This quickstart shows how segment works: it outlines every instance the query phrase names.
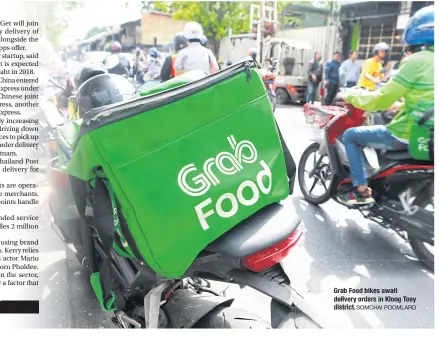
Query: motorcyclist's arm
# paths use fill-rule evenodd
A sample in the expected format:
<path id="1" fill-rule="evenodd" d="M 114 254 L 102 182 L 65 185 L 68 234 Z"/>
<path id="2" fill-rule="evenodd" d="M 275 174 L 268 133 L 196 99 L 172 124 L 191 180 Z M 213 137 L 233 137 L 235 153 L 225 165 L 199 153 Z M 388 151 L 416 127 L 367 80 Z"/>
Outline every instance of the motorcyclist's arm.
<path id="1" fill-rule="evenodd" d="M 209 57 L 211 72 L 213 74 L 219 71 L 219 67 L 215 56 L 210 50 L 209 52 Z"/>
<path id="2" fill-rule="evenodd" d="M 372 81 L 375 81 L 375 78 L 372 76 L 371 71 L 371 63 L 367 60 L 364 64 L 362 70 L 362 72 L 366 78 Z"/>
<path id="3" fill-rule="evenodd" d="M 347 97 L 347 102 L 355 106 L 355 107 L 370 111 L 374 111 L 385 110 L 389 108 L 397 101 L 398 101 L 408 93 L 412 88 L 413 77 L 417 70 L 412 66 L 402 66 L 399 73 L 396 75 L 379 90 L 370 92 L 362 93 L 355 95 L 351 95 Z"/>

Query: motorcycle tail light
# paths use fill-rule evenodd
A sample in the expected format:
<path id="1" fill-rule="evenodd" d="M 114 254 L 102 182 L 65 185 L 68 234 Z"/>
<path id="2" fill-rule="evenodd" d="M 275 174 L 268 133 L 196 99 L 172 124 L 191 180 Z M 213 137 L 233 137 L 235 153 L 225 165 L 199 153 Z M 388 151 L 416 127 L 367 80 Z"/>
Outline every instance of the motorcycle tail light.
<path id="1" fill-rule="evenodd" d="M 296 229 L 293 233 L 284 240 L 270 247 L 258 252 L 251 255 L 247 256 L 242 259 L 242 263 L 245 267 L 254 272 L 260 272 L 267 269 L 272 267 L 278 263 L 286 257 L 291 249 L 296 245 L 302 235 L 302 231 L 300 229 Z"/>
<path id="2" fill-rule="evenodd" d="M 66 174 L 58 170 L 49 167 L 48 172 L 48 179 L 51 183 L 53 187 L 58 188 L 60 188 L 67 187 L 69 183 L 69 176 Z"/>

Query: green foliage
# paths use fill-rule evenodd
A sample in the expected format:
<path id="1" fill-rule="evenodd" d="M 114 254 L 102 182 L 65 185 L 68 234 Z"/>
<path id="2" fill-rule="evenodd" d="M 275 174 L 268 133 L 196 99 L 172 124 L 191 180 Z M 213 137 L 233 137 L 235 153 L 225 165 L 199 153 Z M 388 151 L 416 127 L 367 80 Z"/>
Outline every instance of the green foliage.
<path id="1" fill-rule="evenodd" d="M 204 30 L 204 34 L 211 43 L 215 54 L 217 54 L 220 40 L 228 35 L 229 27 L 234 34 L 248 33 L 249 27 L 249 14 L 250 2 L 227 1 L 207 2 L 209 1 L 191 2 L 182 2 L 153 2 L 153 9 L 172 14 L 174 19 L 178 20 L 193 21 L 200 23 Z"/>
<path id="2" fill-rule="evenodd" d="M 195 21 L 201 24 L 205 35 L 212 44 L 215 53 L 217 54 L 220 40 L 228 35 L 229 27 L 234 34 L 238 34 L 249 33 L 250 27 L 250 5 L 261 3 L 258 1 L 204 1 L 190 2 L 180 1 L 172 2 L 156 1 L 152 2 L 148 1 L 142 1 L 142 6 L 143 10 L 156 10 L 172 14 L 174 19 L 178 20 Z M 293 17 L 283 17 L 281 14 L 286 7 L 295 2 L 293 1 L 277 1 L 277 6 L 280 29 L 287 23 L 296 22 L 297 26 L 300 26 L 300 19 Z M 300 4 L 309 4 L 318 7 L 328 7 L 329 1 L 295 1 Z"/>
<path id="3" fill-rule="evenodd" d="M 172 2 L 168 2 L 160 1 L 153 2 L 147 1 L 142 1 L 143 4 L 142 8 L 145 10 L 155 10 L 167 13 L 171 13 Z"/>

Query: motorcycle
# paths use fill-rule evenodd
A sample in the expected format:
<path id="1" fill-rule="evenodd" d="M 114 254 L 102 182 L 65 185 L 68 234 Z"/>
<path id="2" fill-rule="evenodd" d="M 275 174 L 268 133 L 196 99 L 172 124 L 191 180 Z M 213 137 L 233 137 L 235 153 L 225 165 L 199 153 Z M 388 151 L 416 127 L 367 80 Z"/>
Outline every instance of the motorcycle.
<path id="1" fill-rule="evenodd" d="M 181 279 L 166 279 L 156 274 L 142 262 L 112 255 L 112 266 L 118 291 L 116 296 L 120 310 L 116 311 L 113 322 L 120 328 L 248 328 L 252 329 L 291 328 L 322 328 L 325 324 L 308 304 L 304 295 L 299 293 L 284 268 L 283 260 L 298 242 L 302 233 L 299 228 L 300 218 L 296 215 L 292 204 L 285 205 L 273 204 L 258 212 L 212 243 L 201 253 Z M 44 213 L 50 214 L 51 227 L 59 238 L 77 257 L 85 269 L 92 270 L 105 259 L 102 244 L 92 229 L 93 213 L 90 196 L 87 196 L 85 224 L 80 218 L 73 199 L 69 176 L 59 170 L 58 158 L 53 158 L 48 165 L 48 178 L 51 188 L 48 206 Z M 238 284 L 241 288 L 248 286 L 271 297 L 271 324 L 249 312 L 231 307 L 234 300 L 217 292 L 212 288 L 209 280 Z M 91 253 L 95 260 L 89 262 L 86 256 Z M 89 246 L 82 245 L 88 240 Z"/>
<path id="2" fill-rule="evenodd" d="M 300 328 L 304 327 L 321 328 L 327 324 L 312 308 L 304 295 L 299 293 L 293 279 L 286 274 L 284 267 L 284 259 L 297 244 L 302 234 L 299 225 L 301 220 L 295 212 L 293 205 L 290 201 L 284 204 L 274 203 L 262 209 L 208 245 L 198 256 L 182 277 L 178 279 L 169 279 L 157 274 L 142 261 L 131 258 L 123 258 L 116 254 L 111 253 L 111 266 L 114 277 L 115 300 L 119 309 L 115 312 L 114 323 L 121 328 Z M 53 158 L 48 165 L 47 175 L 51 190 L 48 203 L 44 211 L 48 216 L 52 228 L 58 237 L 78 258 L 84 268 L 94 272 L 107 257 L 99 235 L 94 230 L 92 189 L 81 191 L 71 189 L 76 187 L 75 178 L 63 172 L 58 158 Z M 248 286 L 271 297 L 271 324 L 249 312 L 231 307 L 234 299 L 226 297 L 213 289 L 210 281 L 228 282 L 243 287 Z M 279 133 L 286 160 L 288 171 L 295 170 L 294 161 L 280 133 Z M 68 153 L 72 150 L 61 135 L 57 134 L 58 146 L 63 153 Z M 77 203 L 78 197 L 83 206 Z"/>
<path id="3" fill-rule="evenodd" d="M 370 187 L 374 192 L 375 204 L 351 207 L 360 211 L 366 219 L 370 219 L 386 228 L 390 228 L 410 244 L 419 261 L 423 262 L 429 269 L 434 270 L 434 193 L 433 189 L 434 179 L 434 161 L 417 161 L 412 159 L 408 151 L 388 151 L 384 153 L 377 153 L 379 168 L 371 164 L 371 160 L 364 154 L 366 174 Z M 332 115 L 322 128 L 322 134 L 305 150 L 300 159 L 298 171 L 299 186 L 306 201 L 315 205 L 320 205 L 331 199 L 337 200 L 337 194 L 345 193 L 353 189 L 352 181 L 349 170 L 349 165 L 342 139 L 344 131 L 352 127 L 363 125 L 365 121 L 364 110 L 356 108 L 349 104 L 345 104 L 344 109 L 340 108 L 339 113 Z M 321 186 L 323 193 L 319 194 L 312 193 L 317 186 Z M 432 111 L 425 115 L 427 119 L 433 115 Z M 308 169 L 306 165 L 311 157 L 312 162 Z M 311 179 L 310 185 L 305 181 Z"/>

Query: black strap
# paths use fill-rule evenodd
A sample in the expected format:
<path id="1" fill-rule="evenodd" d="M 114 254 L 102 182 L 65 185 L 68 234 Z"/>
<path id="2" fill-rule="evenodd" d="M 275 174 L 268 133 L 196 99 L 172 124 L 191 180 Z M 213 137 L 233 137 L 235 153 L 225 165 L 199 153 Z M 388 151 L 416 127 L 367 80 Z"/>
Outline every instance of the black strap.
<path id="1" fill-rule="evenodd" d="M 290 189 L 289 194 L 292 195 L 294 190 L 295 177 L 296 173 L 296 165 L 288 147 L 287 146 L 285 142 L 279 127 L 278 126 L 276 121 L 276 124 L 281 142 L 284 156 L 285 160 L 287 175 L 289 179 L 289 185 Z"/>
<path id="2" fill-rule="evenodd" d="M 423 126 L 430 118 L 434 116 L 434 107 L 429 109 L 424 113 L 424 114 L 420 120 L 418 121 L 418 125 Z"/>
<path id="3" fill-rule="evenodd" d="M 108 211 L 113 209 L 109 193 L 104 183 L 101 178 L 97 176 L 95 180 L 93 199 L 93 210 L 94 214 L 93 219 L 94 226 L 99 236 L 102 243 L 102 249 L 105 256 L 99 271 L 104 301 L 113 295 L 112 291 L 113 277 L 111 263 L 111 252 L 114 240 L 114 228 L 113 213 Z"/>
<path id="4" fill-rule="evenodd" d="M 86 221 L 85 217 L 85 213 L 87 198 L 87 187 L 85 182 L 73 176 L 69 176 L 70 178 L 70 183 L 72 192 L 78 212 L 80 216 L 80 226 L 81 234 L 82 250 L 81 252 L 85 258 L 83 265 L 88 267 L 94 272 L 96 271 L 96 267 L 94 261 L 94 247 L 92 230 Z"/>

